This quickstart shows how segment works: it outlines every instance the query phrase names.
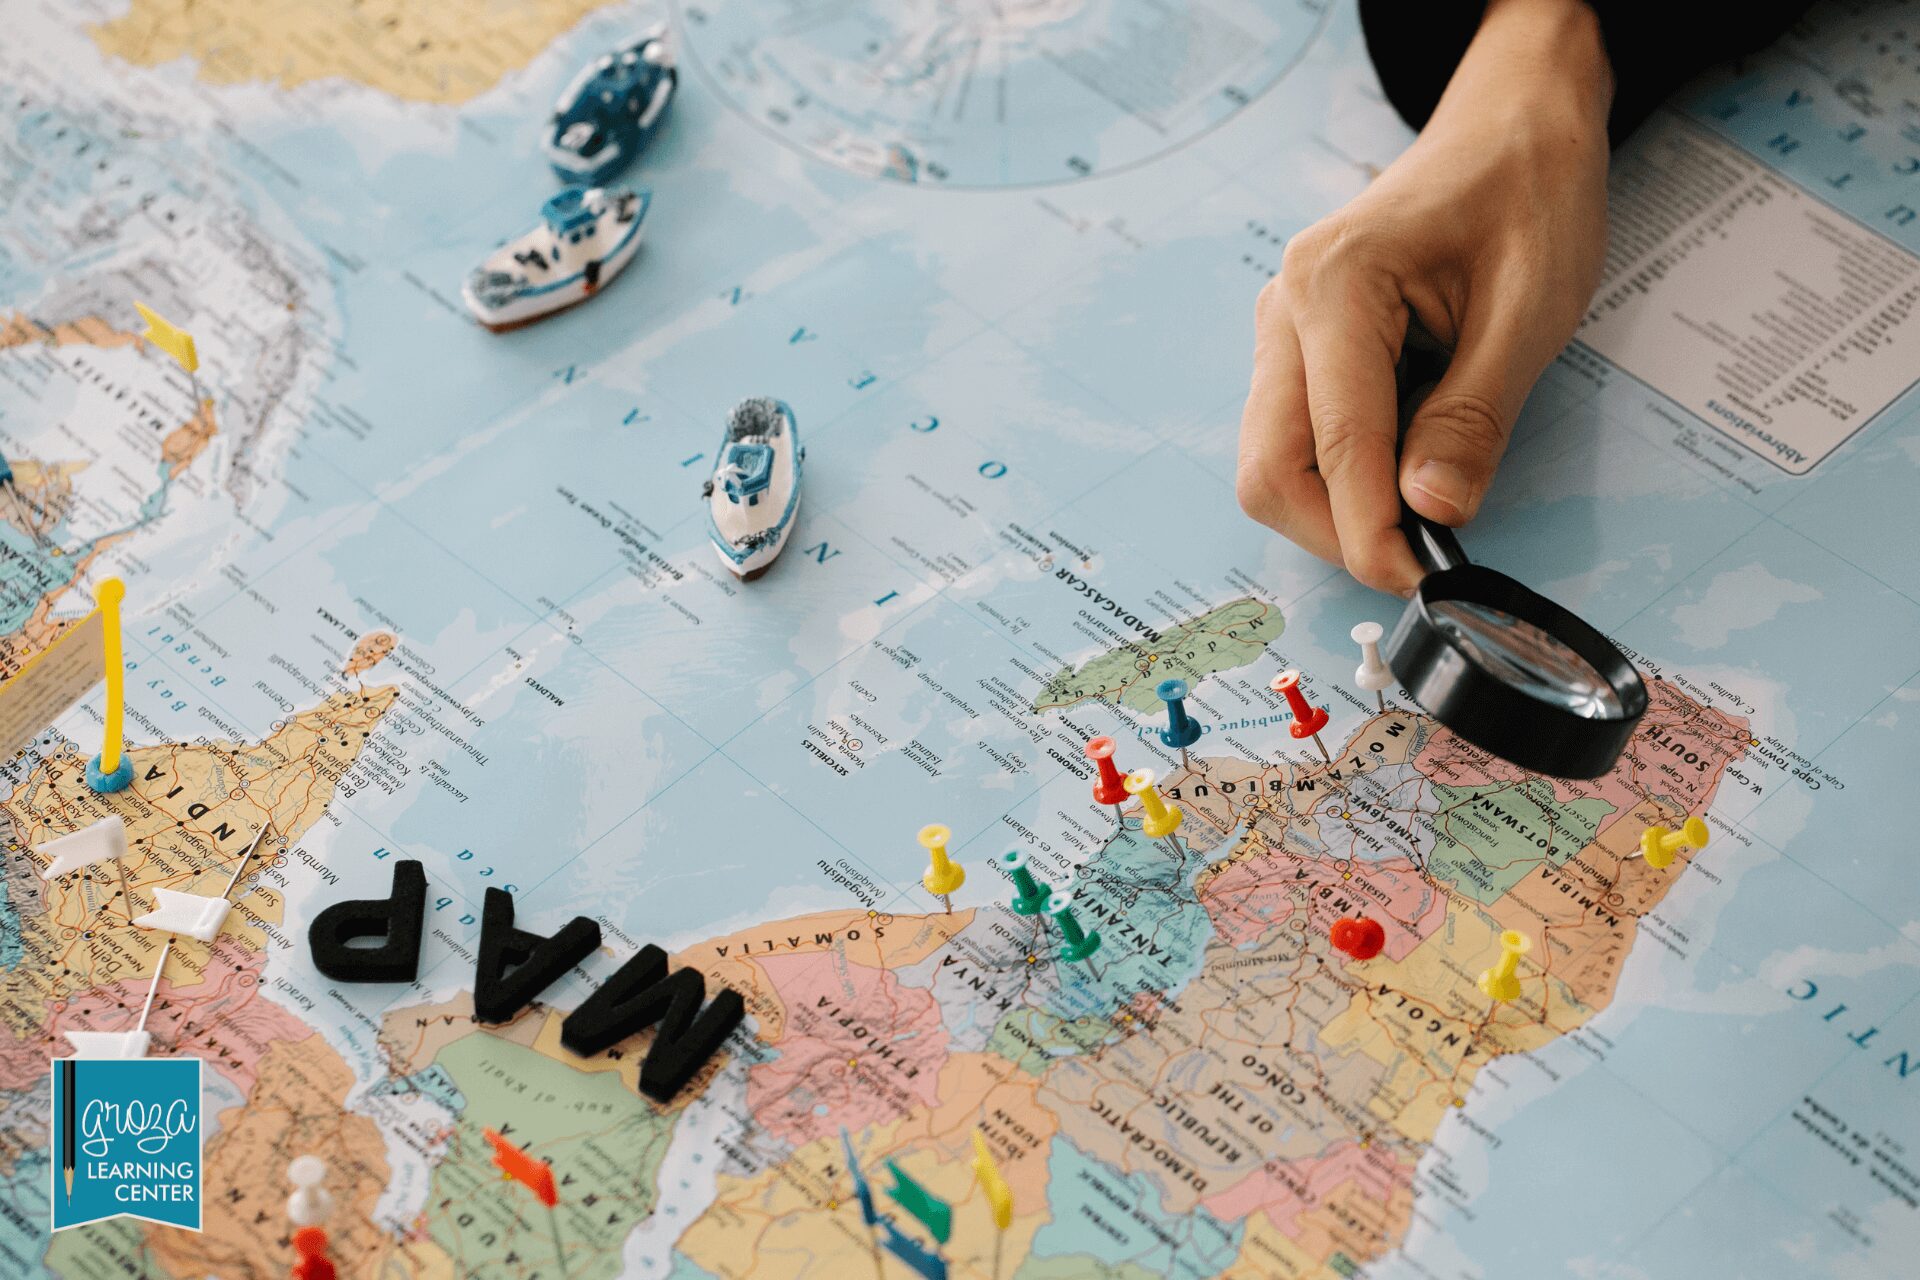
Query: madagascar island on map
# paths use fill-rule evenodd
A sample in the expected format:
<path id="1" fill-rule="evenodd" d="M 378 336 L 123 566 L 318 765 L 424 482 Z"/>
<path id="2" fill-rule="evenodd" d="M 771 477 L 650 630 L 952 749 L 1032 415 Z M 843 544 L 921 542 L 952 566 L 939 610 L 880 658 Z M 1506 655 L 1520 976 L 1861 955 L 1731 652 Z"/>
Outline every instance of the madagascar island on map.
<path id="1" fill-rule="evenodd" d="M 1605 629 L 1647 678 L 1652 707 L 1621 762 L 1591 783 L 1527 774 L 1467 746 L 1398 693 L 1359 689 L 1351 628 L 1401 608 L 1250 522 L 1232 496 L 1254 304 L 1292 234 L 1351 198 L 1411 140 L 1378 91 L 1351 4 L 1110 0 L 1006 7 L 526 0 L 489 4 L 0 3 L 0 444 L 19 503 L 0 493 L 0 674 L 11 675 L 85 616 L 103 579 L 124 579 L 129 791 L 100 796 L 82 778 L 104 722 L 96 693 L 0 766 L 0 1270 L 11 1276 L 265 1280 L 288 1273 L 288 1162 L 321 1156 L 342 1276 L 812 1280 L 909 1275 L 863 1221 L 844 1139 L 895 1225 L 967 1279 L 1902 1277 L 1920 1242 L 1920 889 L 1896 828 L 1920 741 L 1920 445 L 1901 292 L 1920 272 L 1899 20 L 1881 5 L 1821 8 L 1779 49 L 1685 91 L 1615 160 L 1617 251 L 1584 329 L 1535 390 L 1469 548 Z M 164 889 L 216 892 L 266 829 L 222 933 L 173 947 L 148 1019 L 154 1054 L 204 1062 L 205 1231 L 124 1219 L 51 1233 L 48 1073 L 69 1032 L 133 1026 L 165 940 L 129 924 Z M 537 145 L 556 96 L 582 65 L 665 22 L 682 72 L 668 123 L 626 180 L 653 193 L 645 244 L 618 284 L 562 317 L 496 336 L 460 306 L 460 280 L 556 189 Z M 698 490 L 730 406 L 751 395 L 787 401 L 809 450 L 797 540 L 764 579 L 742 584 L 713 561 Z M 742 998 L 746 1019 L 670 1102 L 639 1087 L 652 1031 L 585 1058 L 561 1043 L 565 1016 L 648 944 Z M 424 949 L 410 984 L 336 983 L 313 966 L 307 926 L 333 902 L 383 897 L 408 859 L 428 877 Z M 474 1011 L 482 900 L 499 888 L 531 932 L 592 920 L 600 946 L 503 1025 Z M 1104 734 L 1184 815 L 1171 837 L 1096 799 L 1087 742 Z M 1091 963 L 1062 958 L 1053 926 L 1011 910 L 1010 849 L 1102 939 Z M 38 845 L 114 813 L 128 824 L 125 862 L 46 880 Z M 498 1177 L 488 1129 L 552 1165 L 555 1208 Z M 1639 856 L 1641 831 L 1697 815 L 1712 838 L 1660 868 Z M 196 335 L 192 377 L 142 338 L 136 299 Z M 1160 682 L 1181 680 L 1204 734 L 1184 754 L 1163 744 Z M 1329 716 L 1324 759 L 1268 683 L 1287 668 Z M 952 1210 L 944 1241 L 889 1199 L 889 1163 Z M 922 882 L 930 822 L 967 874 L 947 908 Z M 1531 940 L 1511 1003 L 1481 993 L 1508 929 Z M 1381 953 L 1360 961 L 1329 945 L 1336 918 L 1381 923 Z M 1004 1229 L 973 1169 L 978 1133 L 1008 1184 Z M 1804 352 L 1752 336 L 1791 309 Z M 1716 412 L 1736 392 L 1770 420 Z"/>

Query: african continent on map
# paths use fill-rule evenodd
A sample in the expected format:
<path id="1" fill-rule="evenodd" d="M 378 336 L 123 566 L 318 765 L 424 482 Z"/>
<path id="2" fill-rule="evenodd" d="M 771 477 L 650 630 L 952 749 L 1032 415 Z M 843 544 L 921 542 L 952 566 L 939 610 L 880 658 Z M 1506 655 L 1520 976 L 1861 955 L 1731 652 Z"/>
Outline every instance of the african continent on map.
<path id="1" fill-rule="evenodd" d="M 747 116 L 808 153 L 858 172 L 909 182 L 991 187 L 1055 183 L 1116 171 L 1178 148 L 1214 127 L 1282 79 L 1319 32 L 1327 10 L 1319 3 L 1264 5 L 1248 0 L 1197 0 L 1176 6 L 1147 0 L 968 0 L 851 7 L 832 0 L 718 0 L 682 8 L 688 57 L 709 73 L 721 95 Z"/>

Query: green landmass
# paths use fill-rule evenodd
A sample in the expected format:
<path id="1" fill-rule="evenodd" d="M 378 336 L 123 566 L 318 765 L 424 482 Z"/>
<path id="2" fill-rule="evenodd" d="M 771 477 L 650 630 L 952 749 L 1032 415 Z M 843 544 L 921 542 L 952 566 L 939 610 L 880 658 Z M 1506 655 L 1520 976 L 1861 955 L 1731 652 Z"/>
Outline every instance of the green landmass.
<path id="1" fill-rule="evenodd" d="M 1252 663 L 1284 629 L 1284 616 L 1276 605 L 1244 596 L 1165 632 L 1160 641 L 1125 645 L 1097 656 L 1077 669 L 1069 667 L 1050 678 L 1032 704 L 1035 712 L 1064 708 L 1088 700 L 1113 701 L 1142 712 L 1157 711 L 1161 704 L 1154 691 L 1159 682 L 1178 677 L 1193 686 L 1205 677 Z"/>
<path id="2" fill-rule="evenodd" d="M 1020 1009 L 1004 1014 L 986 1044 L 987 1052 L 998 1054 L 1029 1074 L 1039 1076 L 1056 1057 L 1088 1052 L 1098 1047 L 1113 1034 L 1113 1026 L 1104 1020 L 1066 1020 L 1044 1010 Z"/>
<path id="3" fill-rule="evenodd" d="M 663 1112 L 627 1087 L 616 1072 L 582 1072 L 523 1045 L 478 1030 L 446 1045 L 434 1059 L 467 1101 L 443 1159 L 435 1168 L 425 1221 L 427 1231 L 467 1276 L 556 1275 L 555 1223 L 529 1189 L 503 1181 L 482 1131 L 490 1126 L 553 1167 L 559 1191 L 558 1228 L 568 1280 L 610 1278 L 622 1271 L 621 1242 L 655 1206 L 659 1174 L 679 1111 Z"/>
<path id="4" fill-rule="evenodd" d="M 1537 777 L 1518 784 L 1462 787 L 1432 784 L 1439 806 L 1435 819 L 1436 841 L 1428 866 L 1434 878 L 1451 882 L 1482 904 L 1491 904 L 1545 862 L 1557 866 L 1594 840 L 1599 826 L 1615 809 L 1597 796 L 1566 802 L 1556 799 L 1552 783 Z"/>

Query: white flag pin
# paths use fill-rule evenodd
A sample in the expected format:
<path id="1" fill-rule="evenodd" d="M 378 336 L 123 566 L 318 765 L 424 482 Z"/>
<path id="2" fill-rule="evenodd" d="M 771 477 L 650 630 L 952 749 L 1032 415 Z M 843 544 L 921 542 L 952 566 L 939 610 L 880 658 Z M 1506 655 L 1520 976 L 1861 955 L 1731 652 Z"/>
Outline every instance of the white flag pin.
<path id="1" fill-rule="evenodd" d="M 50 858 L 49 864 L 42 872 L 43 878 L 48 880 L 110 860 L 119 863 L 128 853 L 125 824 L 119 815 L 111 815 L 77 831 L 34 846 L 36 852 Z"/>
<path id="2" fill-rule="evenodd" d="M 141 1029 L 119 1033 L 84 1031 L 69 1031 L 64 1033 L 75 1049 L 73 1057 L 87 1059 L 129 1059 L 146 1057 L 152 1034 Z"/>
<path id="3" fill-rule="evenodd" d="M 144 1058 L 150 1050 L 151 1034 L 145 1028 L 175 939 L 169 936 L 160 956 L 138 1021 L 134 1030 L 117 1033 L 86 1031 L 69 1031 L 64 1033 L 74 1047 L 74 1057 L 96 1059 L 121 1059 Z"/>
<path id="4" fill-rule="evenodd" d="M 141 928 L 187 936 L 210 944 L 218 935 L 226 920 L 232 905 L 228 897 L 271 825 L 262 827 L 236 867 L 221 895 L 217 898 L 164 888 L 154 888 L 156 909 L 135 919 L 131 922 Z"/>
<path id="5" fill-rule="evenodd" d="M 231 904 L 224 896 L 217 898 L 164 888 L 154 888 L 156 909 L 134 919 L 133 923 L 142 928 L 190 937 L 203 942 L 212 942 L 219 933 L 231 909 Z"/>

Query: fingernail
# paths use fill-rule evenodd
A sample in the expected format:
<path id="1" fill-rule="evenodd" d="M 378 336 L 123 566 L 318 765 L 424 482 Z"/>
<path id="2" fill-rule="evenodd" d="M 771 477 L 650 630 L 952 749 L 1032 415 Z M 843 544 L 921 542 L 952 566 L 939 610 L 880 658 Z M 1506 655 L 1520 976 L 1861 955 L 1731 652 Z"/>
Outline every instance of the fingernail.
<path id="1" fill-rule="evenodd" d="M 1439 459 L 1428 459 L 1416 469 L 1409 481 L 1410 486 L 1449 508 L 1453 519 L 1460 519 L 1466 514 L 1471 497 L 1471 483 L 1466 473 L 1456 465 Z"/>

